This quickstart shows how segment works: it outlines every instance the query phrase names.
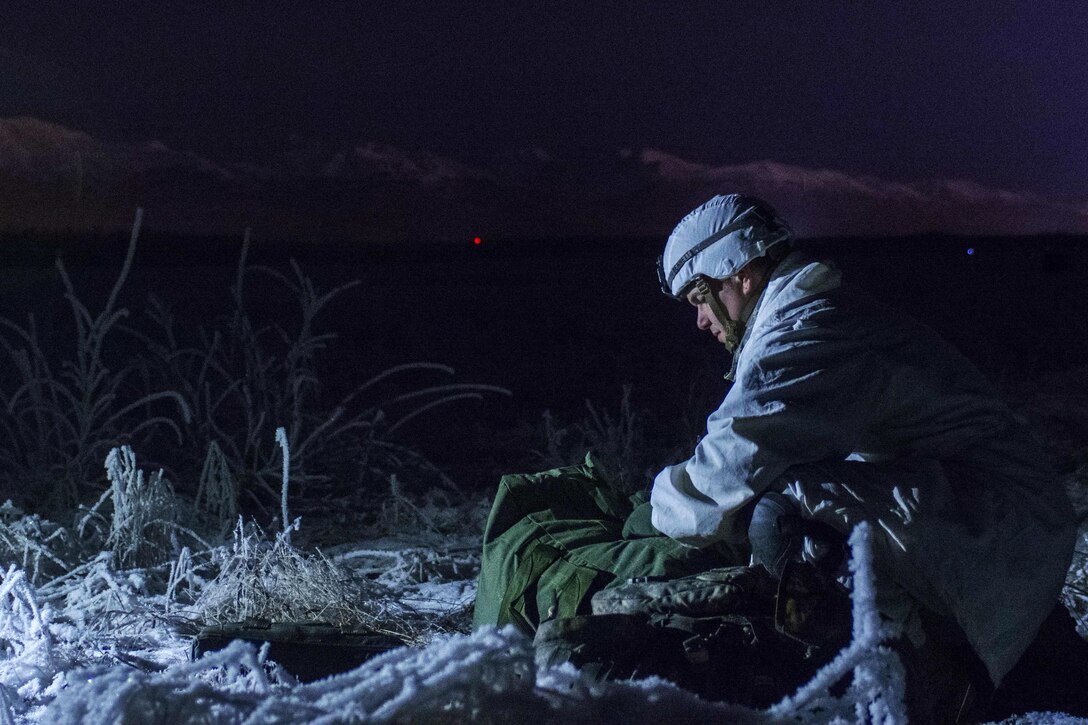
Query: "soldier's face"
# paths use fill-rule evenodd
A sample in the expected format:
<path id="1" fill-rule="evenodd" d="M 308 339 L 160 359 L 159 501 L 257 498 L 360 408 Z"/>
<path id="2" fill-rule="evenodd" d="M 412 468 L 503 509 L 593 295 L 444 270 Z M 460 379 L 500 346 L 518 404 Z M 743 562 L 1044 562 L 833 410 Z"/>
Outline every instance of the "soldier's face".
<path id="1" fill-rule="evenodd" d="M 732 320 L 739 320 L 742 311 L 747 301 L 744 292 L 744 285 L 738 277 L 731 277 L 723 280 L 707 279 L 711 291 L 718 299 Z M 707 330 L 720 342 L 724 342 L 724 333 L 720 322 L 711 310 L 710 306 L 697 290 L 690 290 L 687 295 L 688 302 L 697 310 L 697 327 L 701 330 Z"/>

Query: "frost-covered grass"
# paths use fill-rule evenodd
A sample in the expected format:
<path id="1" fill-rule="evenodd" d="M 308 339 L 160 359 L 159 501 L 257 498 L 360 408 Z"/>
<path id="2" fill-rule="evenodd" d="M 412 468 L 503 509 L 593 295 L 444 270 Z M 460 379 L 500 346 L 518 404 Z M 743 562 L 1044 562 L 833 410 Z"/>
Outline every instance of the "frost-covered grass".
<path id="1" fill-rule="evenodd" d="M 142 218 L 142 209 L 135 218 L 129 249 L 116 280 L 101 311 L 95 314 L 82 302 L 60 257 L 55 265 L 72 312 L 71 349 L 51 355 L 50 344 L 56 341 L 41 339 L 34 314 L 29 312 L 25 326 L 0 317 L 0 411 L 0 481 L 29 501 L 59 509 L 73 508 L 95 490 L 94 468 L 99 465 L 106 450 L 122 441 L 141 439 L 163 433 L 172 434 L 174 446 L 182 441 L 181 427 L 191 422 L 191 409 L 174 389 L 147 389 L 136 393 L 132 387 L 135 369 L 130 366 L 113 367 L 108 351 L 128 310 L 119 306 L 119 295 L 130 272 Z"/>
<path id="2" fill-rule="evenodd" d="M 885 630 L 873 608 L 866 529 L 858 529 L 855 538 L 855 640 L 807 686 L 764 713 L 727 704 L 710 704 L 661 680 L 601 683 L 586 679 L 570 666 L 538 670 L 529 640 L 512 630 L 485 629 L 472 634 L 433 632 L 425 646 L 407 646 L 382 654 L 348 673 L 303 685 L 266 658 L 268 654 L 240 641 L 191 663 L 184 658 L 185 641 L 170 628 L 178 615 L 168 595 L 147 590 L 148 575 L 111 570 L 106 556 L 62 586 L 35 588 L 20 569 L 9 568 L 0 584 L 0 635 L 7 644 L 7 656 L 0 667 L 0 692 L 8 721 L 64 723 L 188 722 L 518 722 L 530 717 L 539 722 L 587 722 L 720 721 L 758 723 L 852 721 L 895 723 L 903 721 L 902 672 L 896 656 L 881 643 L 894 634 Z M 72 621 L 82 592 L 91 617 L 109 612 L 84 581 L 107 577 L 119 598 L 112 603 L 129 617 L 128 623 L 114 622 L 112 638 L 81 636 L 85 622 Z M 320 580 L 337 567 L 360 574 L 377 563 L 387 575 L 398 567 L 389 565 L 403 554 L 387 548 L 346 550 L 319 565 L 302 565 L 304 575 Z M 236 590 L 238 572 L 224 566 L 213 580 L 190 579 L 189 586 L 202 591 L 194 610 Z M 259 542 L 255 535 L 239 531 L 235 545 L 220 553 L 236 562 L 253 560 L 252 552 L 238 553 L 237 547 Z M 284 559 L 307 560 L 307 555 L 291 548 L 282 535 L 267 545 Z M 411 587 L 402 571 L 399 592 L 389 578 L 385 585 L 404 608 Z M 464 607 L 473 595 L 468 578 L 446 604 Z M 853 671 L 853 684 L 841 695 L 831 695 L 830 686 Z M 432 578 L 431 594 L 451 590 Z"/>
<path id="3" fill-rule="evenodd" d="M 479 563 L 479 536 L 466 533 L 440 535 L 419 527 L 322 551 L 290 543 L 298 528 L 267 535 L 251 523 L 238 525 L 228 543 L 195 553 L 186 546 L 169 565 L 125 568 L 109 549 L 75 562 L 64 558 L 70 534 L 57 535 L 63 528 L 36 518 L 33 527 L 17 529 L 61 562 L 53 574 L 39 573 L 35 583 L 24 569 L 11 564 L 0 578 L 0 722 L 29 723 L 201 722 L 274 723 L 325 722 L 578 722 L 899 723 L 904 721 L 902 668 L 894 652 L 883 645 L 892 636 L 874 610 L 867 532 L 860 527 L 852 538 L 855 624 L 853 642 L 798 692 L 765 711 L 703 701 L 663 680 L 595 683 L 568 665 L 548 670 L 536 667 L 530 641 L 512 629 L 467 632 Z M 188 634 L 201 622 L 234 621 L 248 617 L 336 622 L 351 630 L 396 633 L 407 645 L 378 656 L 350 672 L 303 685 L 258 649 L 241 641 L 190 662 Z M 1057 714 L 1021 722 L 1074 722 Z M 842 693 L 831 686 L 853 672 L 850 686 Z"/>
<path id="4" fill-rule="evenodd" d="M 508 390 L 492 385 L 456 382 L 450 367 L 432 362 L 409 362 L 362 374 L 354 387 L 334 396 L 321 383 L 321 359 L 337 336 L 319 326 L 330 305 L 354 291 L 357 281 L 323 290 L 292 260 L 289 273 L 250 262 L 249 234 L 244 240 L 228 298 L 229 312 L 210 319 L 179 318 L 154 292 L 145 303 L 146 314 L 134 320 L 123 303 L 136 256 L 142 213 L 138 211 L 126 255 L 101 307 L 88 303 L 60 258 L 55 266 L 70 310 L 70 322 L 54 320 L 49 335 L 41 335 L 35 312 L 28 312 L 25 324 L 0 317 L 0 490 L 9 491 L 20 508 L 56 516 L 93 501 L 111 484 L 103 475 L 101 462 L 110 449 L 127 444 L 165 471 L 169 479 L 215 519 L 220 536 L 229 532 L 239 511 L 271 520 L 281 511 L 281 447 L 273 433 L 281 428 L 292 455 L 290 471 L 296 507 L 312 501 L 322 510 L 338 507 L 366 508 L 381 499 L 375 494 L 395 474 L 403 486 L 456 488 L 453 482 L 400 436 L 414 420 L 451 404 L 490 395 L 510 395 Z"/>
<path id="5" fill-rule="evenodd" d="M 0 488 L 16 498 L 0 506 L 0 719 L 57 722 L 63 717 L 41 713 L 77 671 L 155 673 L 185 661 L 191 632 L 202 625 L 253 617 L 274 621 L 319 621 L 354 630 L 388 633 L 415 645 L 466 626 L 478 561 L 481 498 L 462 495 L 447 477 L 398 436 L 411 421 L 450 403 L 508 391 L 494 386 L 451 382 L 452 369 L 436 363 L 406 363 L 374 373 L 338 399 L 331 399 L 320 384 L 318 357 L 336 336 L 318 329 L 318 317 L 332 300 L 353 290 L 355 282 L 323 292 L 292 261 L 290 274 L 248 263 L 248 233 L 230 294 L 234 310 L 195 329 L 180 327 L 168 307 L 152 295 L 147 320 L 131 320 L 121 300 L 135 257 L 142 216 L 138 211 L 124 262 L 98 313 L 84 300 L 61 260 L 56 266 L 71 313 L 71 329 L 40 336 L 34 312 L 22 324 L 0 318 Z M 321 552 L 315 542 L 344 543 L 351 533 L 422 532 L 425 547 L 418 542 Z M 279 289 L 260 288 L 255 297 L 296 301 L 297 318 L 269 317 L 251 301 L 254 275 Z M 327 516 L 302 529 L 288 516 L 310 502 Z M 466 532 L 477 532 L 470 546 L 447 555 L 446 537 L 457 547 Z M 229 682 L 209 697 L 232 697 Z M 153 464 L 146 470 L 137 464 L 136 452 Z M 145 720 L 130 711 L 120 719 Z"/>
<path id="6" fill-rule="evenodd" d="M 282 700 L 285 714 L 314 711 L 294 695 L 295 679 L 253 649 L 238 645 L 189 663 L 190 636 L 202 625 L 255 619 L 330 623 L 345 631 L 383 633 L 418 647 L 466 626 L 478 568 L 479 539 L 450 541 L 458 548 L 442 552 L 432 532 L 423 533 L 427 546 L 390 538 L 328 553 L 291 543 L 301 524 L 297 519 L 287 530 L 267 535 L 253 523 L 240 521 L 228 543 L 210 546 L 162 541 L 154 514 L 163 508 L 161 497 L 135 494 L 120 505 L 84 512 L 81 520 L 117 517 L 117 522 L 141 522 L 118 548 L 112 538 L 117 528 L 109 519 L 101 527 L 67 527 L 33 516 L 24 516 L 10 503 L 3 507 L 2 540 L 13 544 L 0 551 L 0 560 L 13 561 L 0 574 L 0 722 L 170 722 L 241 721 L 249 711 Z M 128 450 L 114 450 L 108 455 L 114 478 L 137 488 L 148 483 Z M 133 563 L 152 541 L 162 547 L 159 564 Z M 39 562 L 32 574 L 18 564 Z M 125 485 L 117 496 L 126 497 L 132 489 Z"/>
<path id="7" fill-rule="evenodd" d="M 562 417 L 545 410 L 539 425 L 529 426 L 518 432 L 516 445 L 532 454 L 525 464 L 526 469 L 546 469 L 576 464 L 584 460 L 587 453 L 592 452 L 595 460 L 615 487 L 626 493 L 649 489 L 654 476 L 664 461 L 676 460 L 687 455 L 705 426 L 705 420 L 692 420 L 694 390 L 690 391 L 688 403 L 682 416 L 662 416 L 661 412 L 638 409 L 632 399 L 633 385 L 622 386 L 619 402 L 614 411 L 606 405 L 585 399 L 582 415 Z"/>
<path id="8" fill-rule="evenodd" d="M 409 641 L 419 634 L 413 628 L 414 613 L 394 597 L 394 592 L 384 585 L 360 575 L 316 550 L 307 551 L 290 544 L 291 529 L 277 533 L 270 541 L 255 525 L 239 522 L 230 545 L 213 550 L 209 565 L 217 574 L 212 582 L 200 588 L 191 609 L 203 623 L 218 624 L 264 619 L 276 622 L 317 622 L 331 624 L 346 631 L 361 631 L 392 634 Z"/>

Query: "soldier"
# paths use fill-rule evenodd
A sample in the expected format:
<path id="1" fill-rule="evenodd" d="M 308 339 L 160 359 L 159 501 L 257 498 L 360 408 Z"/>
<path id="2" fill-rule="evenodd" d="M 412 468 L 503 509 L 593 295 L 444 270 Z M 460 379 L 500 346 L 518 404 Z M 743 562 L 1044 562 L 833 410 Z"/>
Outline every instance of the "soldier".
<path id="1" fill-rule="evenodd" d="M 609 498 L 590 468 L 541 481 L 507 477 L 486 535 L 480 597 L 477 624 L 515 621 L 530 630 L 546 619 L 587 613 L 592 593 L 643 575 L 675 577 L 706 567 L 753 563 L 780 580 L 789 562 L 806 561 L 831 578 L 839 576 L 838 542 L 861 520 L 872 524 L 880 612 L 901 625 L 911 648 L 925 648 L 936 632 L 963 639 L 964 672 L 974 667 L 994 686 L 1011 670 L 1056 604 L 1071 559 L 1075 533 L 1072 509 L 1039 445 L 972 364 L 926 326 L 894 312 L 842 285 L 840 272 L 793 249 L 790 229 L 764 201 L 737 194 L 715 197 L 685 216 L 669 237 L 658 268 L 663 293 L 694 306 L 697 326 L 715 336 L 731 354 L 730 387 L 689 460 L 666 467 L 655 478 L 648 506 L 637 500 L 593 507 L 562 503 Z M 978 687 L 976 672 L 963 676 Z"/>

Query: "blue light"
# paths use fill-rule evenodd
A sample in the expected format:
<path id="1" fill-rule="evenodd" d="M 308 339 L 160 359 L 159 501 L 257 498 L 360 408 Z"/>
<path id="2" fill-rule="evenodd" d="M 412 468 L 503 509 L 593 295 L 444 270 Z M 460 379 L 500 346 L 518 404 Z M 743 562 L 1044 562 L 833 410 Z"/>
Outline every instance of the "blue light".
<path id="1" fill-rule="evenodd" d="M 972 247 L 966 250 L 968 256 L 970 256 L 974 255 L 975 251 L 976 250 Z"/>

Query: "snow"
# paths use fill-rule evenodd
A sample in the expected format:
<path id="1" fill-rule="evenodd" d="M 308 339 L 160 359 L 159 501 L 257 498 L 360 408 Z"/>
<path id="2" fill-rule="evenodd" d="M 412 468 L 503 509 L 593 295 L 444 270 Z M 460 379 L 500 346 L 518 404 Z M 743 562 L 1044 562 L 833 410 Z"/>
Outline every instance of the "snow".
<path id="1" fill-rule="evenodd" d="M 537 670 L 530 641 L 512 628 L 481 630 L 471 634 L 434 634 L 425 647 L 402 647 L 374 658 L 350 672 L 302 686 L 268 660 L 265 653 L 239 641 L 190 663 L 179 655 L 187 643 L 154 620 L 167 614 L 166 598 L 136 594 L 147 578 L 110 569 L 108 556 L 98 557 L 82 574 L 82 580 L 70 578 L 64 613 L 42 604 L 23 570 L 10 566 L 0 586 L 0 634 L 9 647 L 0 672 L 0 696 L 7 722 L 108 723 L 127 721 L 304 722 L 365 722 L 422 721 L 440 717 L 518 719 L 531 716 L 541 721 L 601 721 L 649 722 L 664 717 L 759 723 L 781 722 L 866 721 L 890 723 L 903 721 L 901 669 L 893 653 L 878 644 L 890 634 L 876 615 L 869 567 L 867 530 L 860 527 L 853 538 L 856 622 L 854 641 L 805 688 L 766 712 L 705 702 L 661 680 L 597 683 L 585 680 L 571 667 Z M 396 599 L 423 614 L 450 613 L 470 605 L 475 587 L 470 579 L 439 581 L 405 583 Z M 130 642 L 143 646 L 145 655 L 121 656 L 116 639 L 86 637 L 87 615 L 101 610 L 104 590 L 140 622 L 129 630 Z M 400 557 L 412 572 L 427 558 L 384 543 L 340 553 L 336 560 L 367 564 L 382 556 L 388 562 Z M 842 698 L 831 697 L 826 688 L 853 669 L 855 683 Z M 94 657 L 93 649 L 116 657 Z"/>
<path id="2" fill-rule="evenodd" d="M 859 526 L 851 536 L 854 622 L 852 642 L 803 687 L 765 711 L 705 701 L 659 678 L 617 682 L 594 682 L 569 665 L 538 669 L 530 641 L 512 628 L 463 632 L 475 593 L 480 538 L 469 535 L 441 537 L 432 532 L 367 540 L 321 552 L 301 548 L 284 532 L 268 538 L 252 524 L 239 524 L 231 541 L 206 553 L 186 548 L 170 566 L 123 568 L 120 552 L 103 551 L 56 577 L 33 576 L 24 568 L 9 565 L 0 579 L 0 723 L 222 722 L 227 723 L 452 722 L 482 719 L 492 722 L 561 722 L 904 723 L 903 664 L 885 643 L 898 632 L 877 614 L 868 526 Z M 321 597 L 370 598 L 353 609 L 325 607 L 351 622 L 397 629 L 410 644 L 381 654 L 348 672 L 304 685 L 268 658 L 268 651 L 240 641 L 190 662 L 186 624 L 229 616 L 223 601 L 242 607 L 255 596 L 265 603 L 296 596 L 311 610 Z M 1058 713 L 1034 713 L 1006 722 L 1062 724 L 1084 721 Z M 115 481 L 139 482 L 134 460 L 117 469 Z M 35 520 L 41 539 L 59 540 L 54 526 Z M 838 696 L 830 688 L 852 674 L 848 688 Z M 121 451 L 112 461 L 119 465 L 126 460 Z M 245 571 L 255 577 L 242 586 Z"/>

